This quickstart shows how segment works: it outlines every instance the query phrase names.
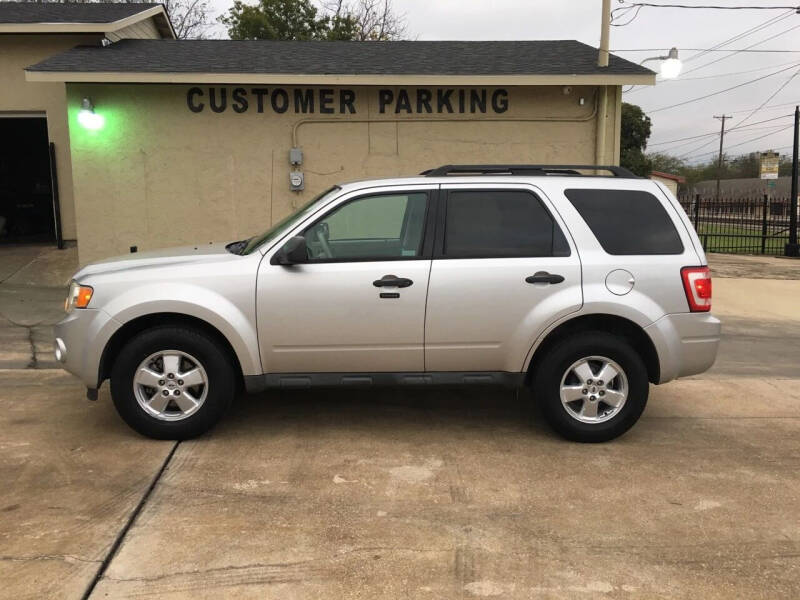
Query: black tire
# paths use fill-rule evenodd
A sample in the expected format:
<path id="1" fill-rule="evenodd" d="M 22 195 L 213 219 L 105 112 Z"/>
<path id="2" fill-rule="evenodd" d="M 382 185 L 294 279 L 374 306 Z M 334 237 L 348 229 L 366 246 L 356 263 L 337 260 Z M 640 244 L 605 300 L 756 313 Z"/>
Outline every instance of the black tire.
<path id="1" fill-rule="evenodd" d="M 569 440 L 587 443 L 605 442 L 621 436 L 636 423 L 644 410 L 647 402 L 649 390 L 648 373 L 641 357 L 624 338 L 603 332 L 584 332 L 567 337 L 552 347 L 538 364 L 533 379 L 534 399 L 540 402 L 544 416 L 554 430 Z M 572 416 L 562 403 L 560 393 L 562 379 L 572 364 L 584 358 L 594 356 L 606 357 L 617 363 L 624 371 L 628 385 L 628 397 L 615 415 L 606 421 L 598 423 L 584 423 Z"/>
<path id="2" fill-rule="evenodd" d="M 184 440 L 197 436 L 209 430 L 222 418 L 236 393 L 237 378 L 231 358 L 220 346 L 219 342 L 202 331 L 183 326 L 160 326 L 140 332 L 123 347 L 114 364 L 111 375 L 111 394 L 116 409 L 125 422 L 136 431 L 145 436 L 156 439 Z M 205 399 L 197 411 L 181 420 L 167 421 L 152 416 L 141 407 L 134 392 L 133 378 L 140 364 L 151 355 L 164 350 L 177 350 L 190 355 L 199 361 L 207 374 L 208 384 Z"/>

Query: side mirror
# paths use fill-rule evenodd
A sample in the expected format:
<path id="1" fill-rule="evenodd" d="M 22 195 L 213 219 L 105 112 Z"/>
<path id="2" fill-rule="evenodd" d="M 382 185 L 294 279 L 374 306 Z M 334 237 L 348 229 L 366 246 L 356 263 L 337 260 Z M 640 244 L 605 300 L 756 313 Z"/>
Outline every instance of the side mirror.
<path id="1" fill-rule="evenodd" d="M 308 253 L 305 236 L 292 236 L 274 256 L 272 262 L 273 264 L 290 265 L 308 262 Z"/>

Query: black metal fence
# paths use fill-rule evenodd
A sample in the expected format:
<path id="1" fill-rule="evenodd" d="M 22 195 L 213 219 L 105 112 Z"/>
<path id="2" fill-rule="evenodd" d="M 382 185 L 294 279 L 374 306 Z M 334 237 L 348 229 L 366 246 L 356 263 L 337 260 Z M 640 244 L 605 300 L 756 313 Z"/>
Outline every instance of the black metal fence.
<path id="1" fill-rule="evenodd" d="M 742 198 L 705 198 L 698 194 L 680 198 L 680 202 L 693 224 L 707 252 L 782 255 L 789 236 L 790 199 L 786 197 L 776 198 L 765 195 Z"/>

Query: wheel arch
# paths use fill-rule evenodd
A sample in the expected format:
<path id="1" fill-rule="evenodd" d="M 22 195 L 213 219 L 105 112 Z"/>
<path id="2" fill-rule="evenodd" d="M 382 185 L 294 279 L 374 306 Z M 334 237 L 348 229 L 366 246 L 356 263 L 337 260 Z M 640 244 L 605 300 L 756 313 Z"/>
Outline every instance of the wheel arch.
<path id="1" fill-rule="evenodd" d="M 238 356 L 230 342 L 221 331 L 206 321 L 198 317 L 181 313 L 164 312 L 143 315 L 126 322 L 114 332 L 104 347 L 98 367 L 98 387 L 104 380 L 109 378 L 115 361 L 124 345 L 140 332 L 159 326 L 184 326 L 199 330 L 218 342 L 231 359 L 238 380 L 237 385 L 243 385 L 243 370 Z"/>
<path id="2" fill-rule="evenodd" d="M 535 349 L 528 366 L 525 378 L 525 384 L 530 385 L 534 371 L 541 360 L 554 345 L 568 336 L 587 331 L 599 331 L 625 338 L 639 354 L 644 362 L 648 373 L 648 378 L 651 383 L 659 383 L 661 375 L 661 367 L 658 354 L 654 344 L 647 332 L 641 326 L 626 318 L 609 314 L 585 314 L 570 319 L 560 324 L 547 334 Z"/>

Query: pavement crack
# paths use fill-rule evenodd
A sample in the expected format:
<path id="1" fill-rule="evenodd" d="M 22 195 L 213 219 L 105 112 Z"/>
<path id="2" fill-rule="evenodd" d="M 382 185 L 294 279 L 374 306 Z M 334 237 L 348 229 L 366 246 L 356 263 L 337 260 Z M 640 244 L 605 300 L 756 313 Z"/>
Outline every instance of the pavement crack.
<path id="1" fill-rule="evenodd" d="M 147 583 L 187 576 L 258 569 L 291 569 L 317 563 L 329 562 L 348 555 L 366 552 L 386 551 L 427 552 L 441 551 L 437 549 L 415 548 L 408 548 L 389 546 L 373 546 L 353 548 L 344 551 L 338 552 L 331 556 L 324 556 L 295 561 L 272 563 L 252 563 L 240 565 L 230 565 L 201 569 L 195 569 L 183 571 L 177 571 L 149 576 L 127 577 L 113 577 L 107 576 L 106 579 L 116 582 L 140 582 Z"/>
<path id="2" fill-rule="evenodd" d="M 153 491 L 163 475 L 181 442 L 176 440 L 165 458 L 160 468 L 153 478 L 136 506 L 131 513 L 127 521 L 119 532 L 93 578 L 89 583 L 81 600 L 88 600 L 98 583 L 104 576 L 111 562 L 117 554 L 128 532 L 132 527 L 139 515 L 143 510 Z"/>
<path id="3" fill-rule="evenodd" d="M 18 562 L 41 561 L 56 560 L 70 563 L 74 562 L 91 563 L 100 563 L 100 560 L 86 559 L 74 555 L 64 554 L 48 554 L 46 555 L 16 556 L 0 555 L 0 561 Z"/>

